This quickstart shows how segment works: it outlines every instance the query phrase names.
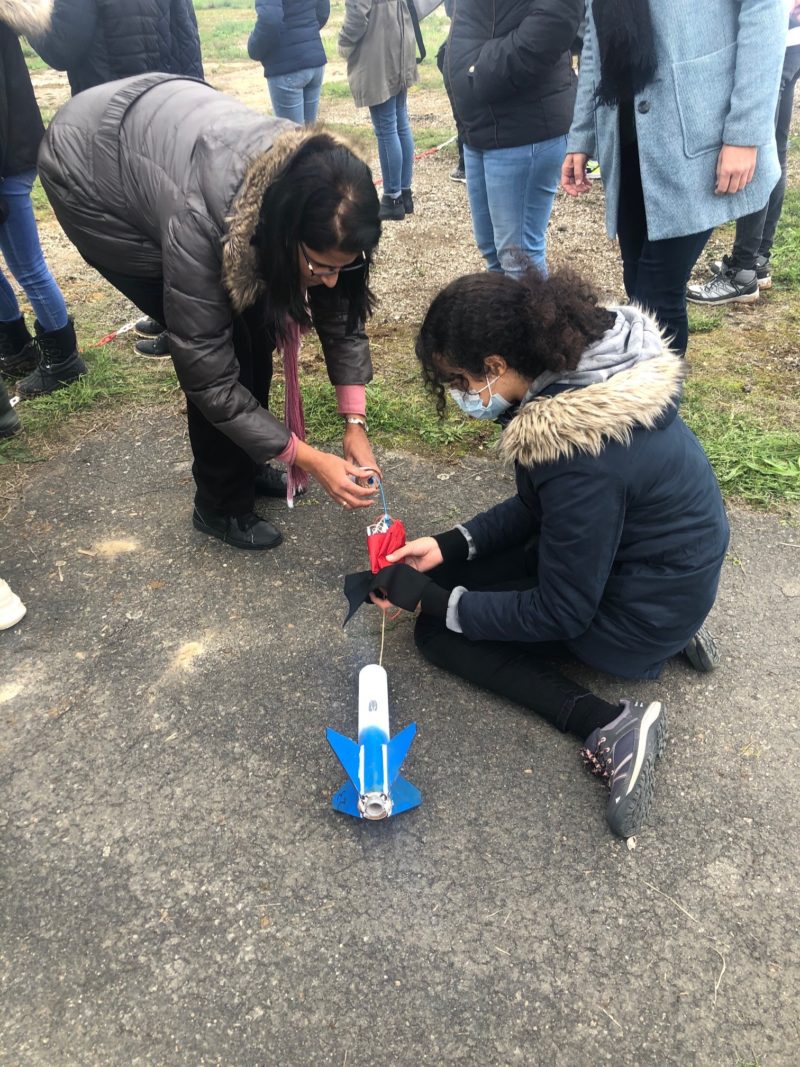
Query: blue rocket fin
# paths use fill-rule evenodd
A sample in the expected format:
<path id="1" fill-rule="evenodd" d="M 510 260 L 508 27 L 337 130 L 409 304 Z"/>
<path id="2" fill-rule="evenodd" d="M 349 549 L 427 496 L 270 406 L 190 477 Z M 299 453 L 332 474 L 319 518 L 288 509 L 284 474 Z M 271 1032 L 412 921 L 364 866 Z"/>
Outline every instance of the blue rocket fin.
<path id="1" fill-rule="evenodd" d="M 346 782 L 332 797 L 332 805 L 334 809 L 342 813 L 347 814 L 360 819 L 362 815 L 358 808 L 358 795 L 354 787 L 350 782 Z"/>
<path id="2" fill-rule="evenodd" d="M 416 724 L 412 723 L 390 740 L 388 745 L 387 760 L 387 767 L 389 788 L 391 789 L 403 762 L 407 755 L 416 733 Z"/>
<path id="3" fill-rule="evenodd" d="M 420 792 L 411 782 L 398 775 L 391 789 L 392 805 L 392 816 L 415 807 L 422 803 L 422 796 Z"/>
<path id="4" fill-rule="evenodd" d="M 357 792 L 359 786 L 360 746 L 351 739 L 329 728 L 325 731 L 327 739 L 334 753 L 344 769 Z"/>

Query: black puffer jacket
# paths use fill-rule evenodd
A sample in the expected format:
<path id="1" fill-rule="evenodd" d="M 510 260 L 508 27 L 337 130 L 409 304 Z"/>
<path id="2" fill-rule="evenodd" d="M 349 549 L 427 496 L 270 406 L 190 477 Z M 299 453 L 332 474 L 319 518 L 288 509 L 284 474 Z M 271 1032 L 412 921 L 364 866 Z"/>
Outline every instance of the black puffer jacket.
<path id="1" fill-rule="evenodd" d="M 274 457 L 288 445 L 289 433 L 240 382 L 232 335 L 233 316 L 267 297 L 251 241 L 266 188 L 311 131 L 286 120 L 260 114 L 200 81 L 154 74 L 96 87 L 81 93 L 60 110 L 50 124 L 39 155 L 40 178 L 65 233 L 90 263 L 134 276 L 163 280 L 165 317 L 173 360 L 182 388 L 206 419 L 259 463 Z M 319 286 L 307 290 L 312 317 L 323 348 L 330 380 L 335 385 L 365 385 L 372 377 L 369 346 L 362 328 L 348 330 L 348 304 L 338 289 Z"/>
<path id="2" fill-rule="evenodd" d="M 31 44 L 44 61 L 53 68 L 67 72 L 73 94 L 116 79 L 148 72 L 164 72 L 203 78 L 199 36 L 192 0 L 48 0 L 52 9 L 49 31 L 29 37 Z"/>
<path id="3" fill-rule="evenodd" d="M 0 178 L 10 177 L 35 168 L 39 145 L 44 133 L 43 123 L 17 34 L 26 34 L 46 28 L 49 4 L 44 0 L 0 0 Z"/>
<path id="4" fill-rule="evenodd" d="M 480 151 L 536 143 L 566 134 L 571 124 L 576 88 L 569 51 L 584 13 L 584 0 L 454 0 L 445 61 L 445 81 L 467 145 Z"/>

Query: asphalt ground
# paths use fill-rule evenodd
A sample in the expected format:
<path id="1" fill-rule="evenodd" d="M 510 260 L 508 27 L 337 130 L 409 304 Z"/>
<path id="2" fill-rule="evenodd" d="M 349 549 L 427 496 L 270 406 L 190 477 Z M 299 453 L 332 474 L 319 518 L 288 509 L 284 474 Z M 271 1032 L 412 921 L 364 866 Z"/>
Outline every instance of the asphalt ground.
<path id="1" fill-rule="evenodd" d="M 659 770 L 654 814 L 632 850 L 606 830 L 604 787 L 582 769 L 575 743 L 524 711 L 436 671 L 415 653 L 408 615 L 388 628 L 385 651 L 394 732 L 415 720 L 419 730 L 403 773 L 423 791 L 422 807 L 383 823 L 363 824 L 334 812 L 329 802 L 343 775 L 325 740 L 325 727 L 356 734 L 358 670 L 379 654 L 379 613 L 365 608 L 343 631 L 342 574 L 365 566 L 364 516 L 338 510 L 317 487 L 292 513 L 275 500 L 260 506 L 285 531 L 284 545 L 263 555 L 237 552 L 192 530 L 189 451 L 181 419 L 162 413 L 132 417 L 36 470 L 0 530 L 0 573 L 28 605 L 26 619 L 0 636 L 1 857 L 0 1062 L 15 1065 L 410 1065 L 425 1064 L 796 1065 L 800 1057 L 800 951 L 798 947 L 798 639 L 800 635 L 800 532 L 776 516 L 732 510 L 733 540 L 712 622 L 724 657 L 719 671 L 702 677 L 676 661 L 658 682 L 633 685 L 582 671 L 573 672 L 609 698 L 658 696 L 670 705 L 671 737 Z M 390 508 L 416 535 L 450 527 L 514 491 L 493 459 L 472 458 L 451 466 L 393 453 L 382 455 Z"/>

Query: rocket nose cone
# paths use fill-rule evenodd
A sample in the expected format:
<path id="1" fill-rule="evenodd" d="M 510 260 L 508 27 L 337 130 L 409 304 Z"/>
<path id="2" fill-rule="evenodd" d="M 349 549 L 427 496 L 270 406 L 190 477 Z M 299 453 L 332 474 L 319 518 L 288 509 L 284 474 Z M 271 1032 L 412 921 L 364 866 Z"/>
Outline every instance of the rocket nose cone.
<path id="1" fill-rule="evenodd" d="M 379 793 L 369 793 L 361 796 L 359 806 L 365 819 L 372 821 L 377 821 L 387 818 L 391 813 L 391 801 L 385 794 Z"/>

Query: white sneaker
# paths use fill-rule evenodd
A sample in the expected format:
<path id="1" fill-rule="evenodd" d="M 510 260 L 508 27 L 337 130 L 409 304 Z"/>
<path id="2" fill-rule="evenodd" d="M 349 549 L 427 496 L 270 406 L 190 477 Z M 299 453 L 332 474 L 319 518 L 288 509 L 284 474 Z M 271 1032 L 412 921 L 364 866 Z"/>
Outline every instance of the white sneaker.
<path id="1" fill-rule="evenodd" d="M 6 582 L 0 578 L 0 630 L 15 626 L 24 616 L 27 609 L 18 596 L 14 594 Z"/>

